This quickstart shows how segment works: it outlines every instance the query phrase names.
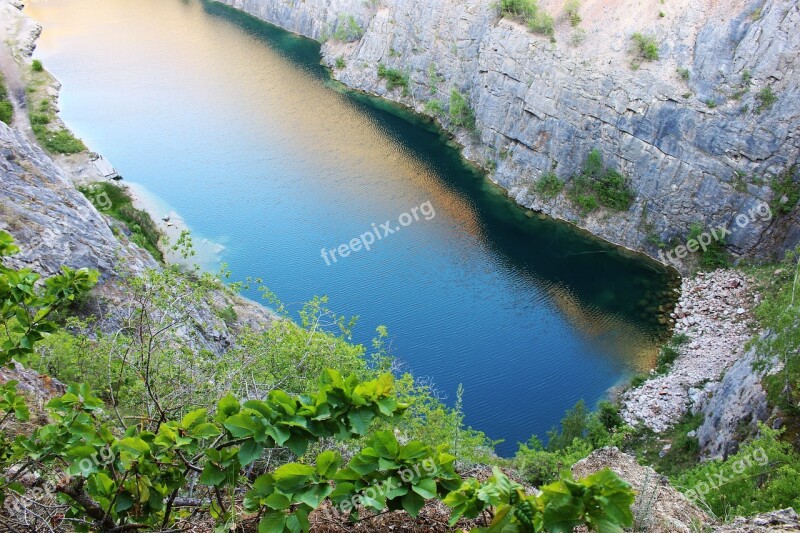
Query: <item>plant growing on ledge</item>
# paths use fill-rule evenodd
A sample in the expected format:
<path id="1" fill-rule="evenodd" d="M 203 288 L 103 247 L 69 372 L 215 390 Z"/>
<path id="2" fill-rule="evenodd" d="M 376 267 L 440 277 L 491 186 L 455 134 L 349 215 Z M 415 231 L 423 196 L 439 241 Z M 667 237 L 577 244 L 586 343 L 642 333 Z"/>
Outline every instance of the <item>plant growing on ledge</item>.
<path id="1" fill-rule="evenodd" d="M 358 40 L 363 36 L 364 31 L 352 15 L 349 15 L 342 17 L 337 21 L 337 28 L 333 36 L 334 39 L 341 42 L 350 42 Z"/>
<path id="2" fill-rule="evenodd" d="M 627 211 L 633 203 L 635 197 L 635 193 L 630 186 L 629 180 L 622 174 L 616 170 L 606 168 L 601 154 L 598 149 L 593 149 L 589 154 L 581 174 L 573 178 L 571 187 L 568 193 L 569 197 L 580 209 L 584 215 L 596 209 L 600 206 L 619 211 Z"/>
<path id="3" fill-rule="evenodd" d="M 387 80 L 387 90 L 391 91 L 396 88 L 401 87 L 404 96 L 408 94 L 409 84 L 409 80 L 408 75 L 398 70 L 387 68 L 382 62 L 378 67 L 378 78 Z"/>
<path id="4" fill-rule="evenodd" d="M 463 127 L 471 131 L 475 131 L 476 125 L 474 113 L 469 104 L 465 96 L 461 94 L 458 90 L 453 89 L 451 93 L 450 104 L 450 118 L 452 123 L 456 126 Z"/>
<path id="5" fill-rule="evenodd" d="M 534 188 L 538 195 L 545 199 L 552 199 L 559 195 L 565 186 L 565 182 L 558 177 L 554 172 L 545 172 L 536 183 Z"/>
<path id="6" fill-rule="evenodd" d="M 655 61 L 659 59 L 659 46 L 654 37 L 637 32 L 632 35 L 632 39 L 635 45 L 637 54 L 640 58 L 649 61 Z"/>

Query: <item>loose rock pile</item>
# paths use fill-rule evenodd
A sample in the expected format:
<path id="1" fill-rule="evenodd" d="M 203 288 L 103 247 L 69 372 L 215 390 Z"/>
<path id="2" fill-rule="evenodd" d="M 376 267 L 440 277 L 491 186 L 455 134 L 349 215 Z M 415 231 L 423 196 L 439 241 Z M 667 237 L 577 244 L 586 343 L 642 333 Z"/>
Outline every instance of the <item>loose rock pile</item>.
<path id="1" fill-rule="evenodd" d="M 690 402 L 688 390 L 692 387 L 707 381 L 718 381 L 729 367 L 743 355 L 743 346 L 753 336 L 750 310 L 758 303 L 758 296 L 751 292 L 752 281 L 742 273 L 734 270 L 719 270 L 712 272 L 699 274 L 682 282 L 682 295 L 672 316 L 675 320 L 675 335 L 683 333 L 690 337 L 689 343 L 679 347 L 680 354 L 669 373 L 647 380 L 643 385 L 624 394 L 622 414 L 626 422 L 632 424 L 643 423 L 655 432 L 662 432 L 676 422 L 688 409 Z"/>

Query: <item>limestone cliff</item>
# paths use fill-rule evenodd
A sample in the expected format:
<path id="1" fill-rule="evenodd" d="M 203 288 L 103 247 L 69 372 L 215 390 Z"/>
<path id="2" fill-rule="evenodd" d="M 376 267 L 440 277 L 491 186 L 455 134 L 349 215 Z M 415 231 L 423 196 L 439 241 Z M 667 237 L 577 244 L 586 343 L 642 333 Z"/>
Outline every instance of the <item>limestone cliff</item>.
<path id="1" fill-rule="evenodd" d="M 383 0 L 372 2 L 357 0 L 221 0 L 228 4 L 281 27 L 325 42 L 322 49 L 324 61 L 332 67 L 342 60 L 334 75 L 346 85 L 396 100 L 425 113 L 425 103 L 437 99 L 446 107 L 452 88 L 465 93 L 475 112 L 478 131 L 474 134 L 454 129 L 467 157 L 491 169 L 491 176 L 521 204 L 577 224 L 606 239 L 657 256 L 656 242 L 683 241 L 692 222 L 699 221 L 708 226 L 733 226 L 736 215 L 750 212 L 763 202 L 777 201 L 769 182 L 796 164 L 800 150 L 800 76 L 798 72 L 800 9 L 796 0 L 745 1 L 681 0 L 665 4 L 652 0 L 584 0 L 580 10 L 583 20 L 577 30 L 570 25 L 560 0 L 544 0 L 539 4 L 556 19 L 554 42 L 498 14 L 497 2 L 489 0 Z M 543 172 L 552 171 L 567 180 L 579 169 L 591 149 L 599 148 L 608 163 L 630 177 L 637 196 L 634 206 L 625 213 L 597 212 L 583 218 L 563 194 L 553 200 L 538 198 L 531 185 Z M 745 256 L 765 256 L 800 243 L 800 211 L 796 206 L 791 213 L 769 221 L 756 220 L 727 238 L 732 253 Z M 635 31 L 654 36 L 660 46 L 660 60 L 633 65 L 631 36 Z M 396 89 L 389 91 L 377 72 L 379 63 L 409 75 L 408 95 Z M 365 31 L 362 37 L 348 44 L 329 38 L 353 20 Z M 762 110 L 757 94 L 768 86 L 778 100 Z M 439 117 L 445 127 L 450 127 L 446 113 Z"/>

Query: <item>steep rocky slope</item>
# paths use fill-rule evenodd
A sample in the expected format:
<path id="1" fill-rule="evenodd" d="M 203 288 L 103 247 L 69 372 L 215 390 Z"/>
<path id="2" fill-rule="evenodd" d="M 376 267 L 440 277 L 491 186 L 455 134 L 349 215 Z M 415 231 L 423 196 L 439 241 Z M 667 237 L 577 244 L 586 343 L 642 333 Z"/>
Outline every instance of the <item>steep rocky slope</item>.
<path id="1" fill-rule="evenodd" d="M 9 231 L 22 251 L 8 260 L 8 264 L 16 268 L 27 267 L 45 276 L 58 272 L 62 264 L 75 268 L 88 267 L 101 272 L 101 281 L 94 293 L 93 312 L 105 316 L 104 329 L 114 332 L 124 321 L 130 298 L 121 287 L 124 276 L 137 276 L 150 269 L 159 269 L 160 265 L 146 252 L 128 240 L 124 226 L 100 213 L 84 195 L 76 189 L 62 169 L 23 133 L 0 122 L 0 230 Z M 221 354 L 233 342 L 237 331 L 242 327 L 262 328 L 269 325 L 273 316 L 263 307 L 222 290 L 214 292 L 203 302 L 183 311 L 194 317 L 182 334 L 198 348 Z M 231 305 L 237 316 L 236 324 L 227 324 L 214 309 L 223 309 Z"/>
<path id="2" fill-rule="evenodd" d="M 436 99 L 447 105 L 452 88 L 466 94 L 477 116 L 477 133 L 457 132 L 466 156 L 492 169 L 491 176 L 520 203 L 577 224 L 606 239 L 657 256 L 656 241 L 683 240 L 694 220 L 709 226 L 732 226 L 736 216 L 775 199 L 769 182 L 796 163 L 800 149 L 800 97 L 798 68 L 800 9 L 796 0 L 670 2 L 622 0 L 586 0 L 580 9 L 584 20 L 576 31 L 565 17 L 561 0 L 546 0 L 539 4 L 556 18 L 555 42 L 533 34 L 518 23 L 498 16 L 497 3 L 489 0 L 382 0 L 374 3 L 357 0 L 221 0 L 280 27 L 323 41 L 323 59 L 334 68 L 334 76 L 349 86 L 396 100 L 424 112 L 426 102 Z M 563 194 L 551 201 L 538 198 L 530 185 L 548 170 L 567 180 L 577 171 L 592 148 L 600 148 L 608 163 L 630 177 L 637 196 L 634 206 L 625 213 L 598 212 L 583 218 Z M 764 256 L 800 243 L 800 212 L 796 207 L 789 215 L 751 222 L 728 237 L 731 251 L 739 255 Z M 635 31 L 655 36 L 660 45 L 660 60 L 632 67 L 631 36 Z M 380 63 L 409 75 L 408 96 L 399 89 L 389 90 L 377 72 Z M 346 44 L 330 38 L 340 28 L 351 27 L 351 18 L 366 31 L 360 39 Z M 768 86 L 778 98 L 772 106 L 757 113 L 761 102 L 755 95 Z M 676 71 L 687 68 L 688 81 Z M 449 127 L 446 114 L 439 118 Z"/>

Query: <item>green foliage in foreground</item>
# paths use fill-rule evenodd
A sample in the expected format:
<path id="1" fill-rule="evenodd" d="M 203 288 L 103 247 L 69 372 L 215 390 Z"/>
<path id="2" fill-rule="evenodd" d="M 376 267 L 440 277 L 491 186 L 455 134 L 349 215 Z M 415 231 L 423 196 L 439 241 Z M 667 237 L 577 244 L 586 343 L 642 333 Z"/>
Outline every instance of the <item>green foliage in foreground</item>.
<path id="1" fill-rule="evenodd" d="M 102 182 L 77 188 L 88 198 L 99 211 L 125 223 L 131 233 L 130 240 L 148 251 L 158 262 L 163 262 L 164 258 L 159 246 L 161 235 L 160 230 L 147 212 L 134 207 L 130 196 L 125 189 L 110 182 Z"/>
<path id="2" fill-rule="evenodd" d="M 236 497 L 243 494 L 242 507 L 259 519 L 259 531 L 293 533 L 310 530 L 308 515 L 327 499 L 356 520 L 364 509 L 378 512 L 400 509 L 415 517 L 428 500 L 440 499 L 453 509 L 452 524 L 461 517 L 474 518 L 486 510 L 494 511 L 491 530 L 537 531 L 566 531 L 583 524 L 600 531 L 619 531 L 632 524 L 633 490 L 608 469 L 578 482 L 565 478 L 542 488 L 540 496 L 530 496 L 498 470 L 488 482 L 462 481 L 453 468 L 456 457 L 448 453 L 447 445 L 432 447 L 415 439 L 401 444 L 391 430 L 375 432 L 346 464 L 338 452 L 327 449 L 307 458 L 308 450 L 326 440 L 353 441 L 368 435 L 373 422 L 395 423 L 410 406 L 398 400 L 391 373 L 366 382 L 356 374 L 345 377 L 333 369 L 324 370 L 315 392 L 292 395 L 273 387 L 264 398 L 241 401 L 231 393 L 221 397 L 212 413 L 204 407 L 174 418 L 156 402 L 157 409 L 132 418 L 108 417 L 104 402 L 85 384 L 69 385 L 66 394 L 46 404 L 52 422 L 12 441 L 1 426 L 12 416 L 23 421 L 29 414 L 13 382 L 0 389 L 0 501 L 27 491 L 19 481 L 27 470 L 55 469 L 60 479 L 54 489 L 68 506 L 64 516 L 79 531 L 114 531 L 169 528 L 193 515 L 191 508 L 205 508 L 221 530 L 234 530 L 241 519 Z M 86 292 L 96 274 L 86 272 L 89 281 L 81 285 L 51 282 L 56 287 L 35 299 L 25 287 L 17 295 L 13 277 L 29 273 L 3 267 L 4 280 L 2 325 L 7 332 L 31 313 L 37 317 L 71 301 L 77 292 Z M 4 344 L 0 356 L 7 363 L 13 354 L 25 361 L 33 352 L 37 337 L 29 342 Z M 273 453 L 284 449 L 304 460 L 273 465 Z M 3 256 L 17 252 L 8 234 L 0 233 Z M 266 465 L 261 461 L 265 454 L 271 458 Z"/>
<path id="3" fill-rule="evenodd" d="M 573 178 L 568 196 L 580 209 L 584 215 L 596 209 L 600 206 L 619 211 L 627 211 L 631 206 L 635 198 L 635 193 L 630 185 L 630 180 L 614 169 L 608 169 L 604 165 L 602 154 L 595 148 L 589 154 L 581 174 Z"/>
<path id="4" fill-rule="evenodd" d="M 52 276 L 44 280 L 30 269 L 12 269 L 0 264 L 0 322 L 4 326 L 0 331 L 0 366 L 8 364 L 13 358 L 18 358 L 31 352 L 34 344 L 41 340 L 44 335 L 57 329 L 55 323 L 49 319 L 54 312 L 70 304 L 76 297 L 94 285 L 98 278 L 98 273 L 84 269 L 74 270 L 63 265 L 60 274 Z M 19 249 L 14 245 L 12 237 L 6 232 L 0 230 L 0 259 L 17 253 Z"/>

